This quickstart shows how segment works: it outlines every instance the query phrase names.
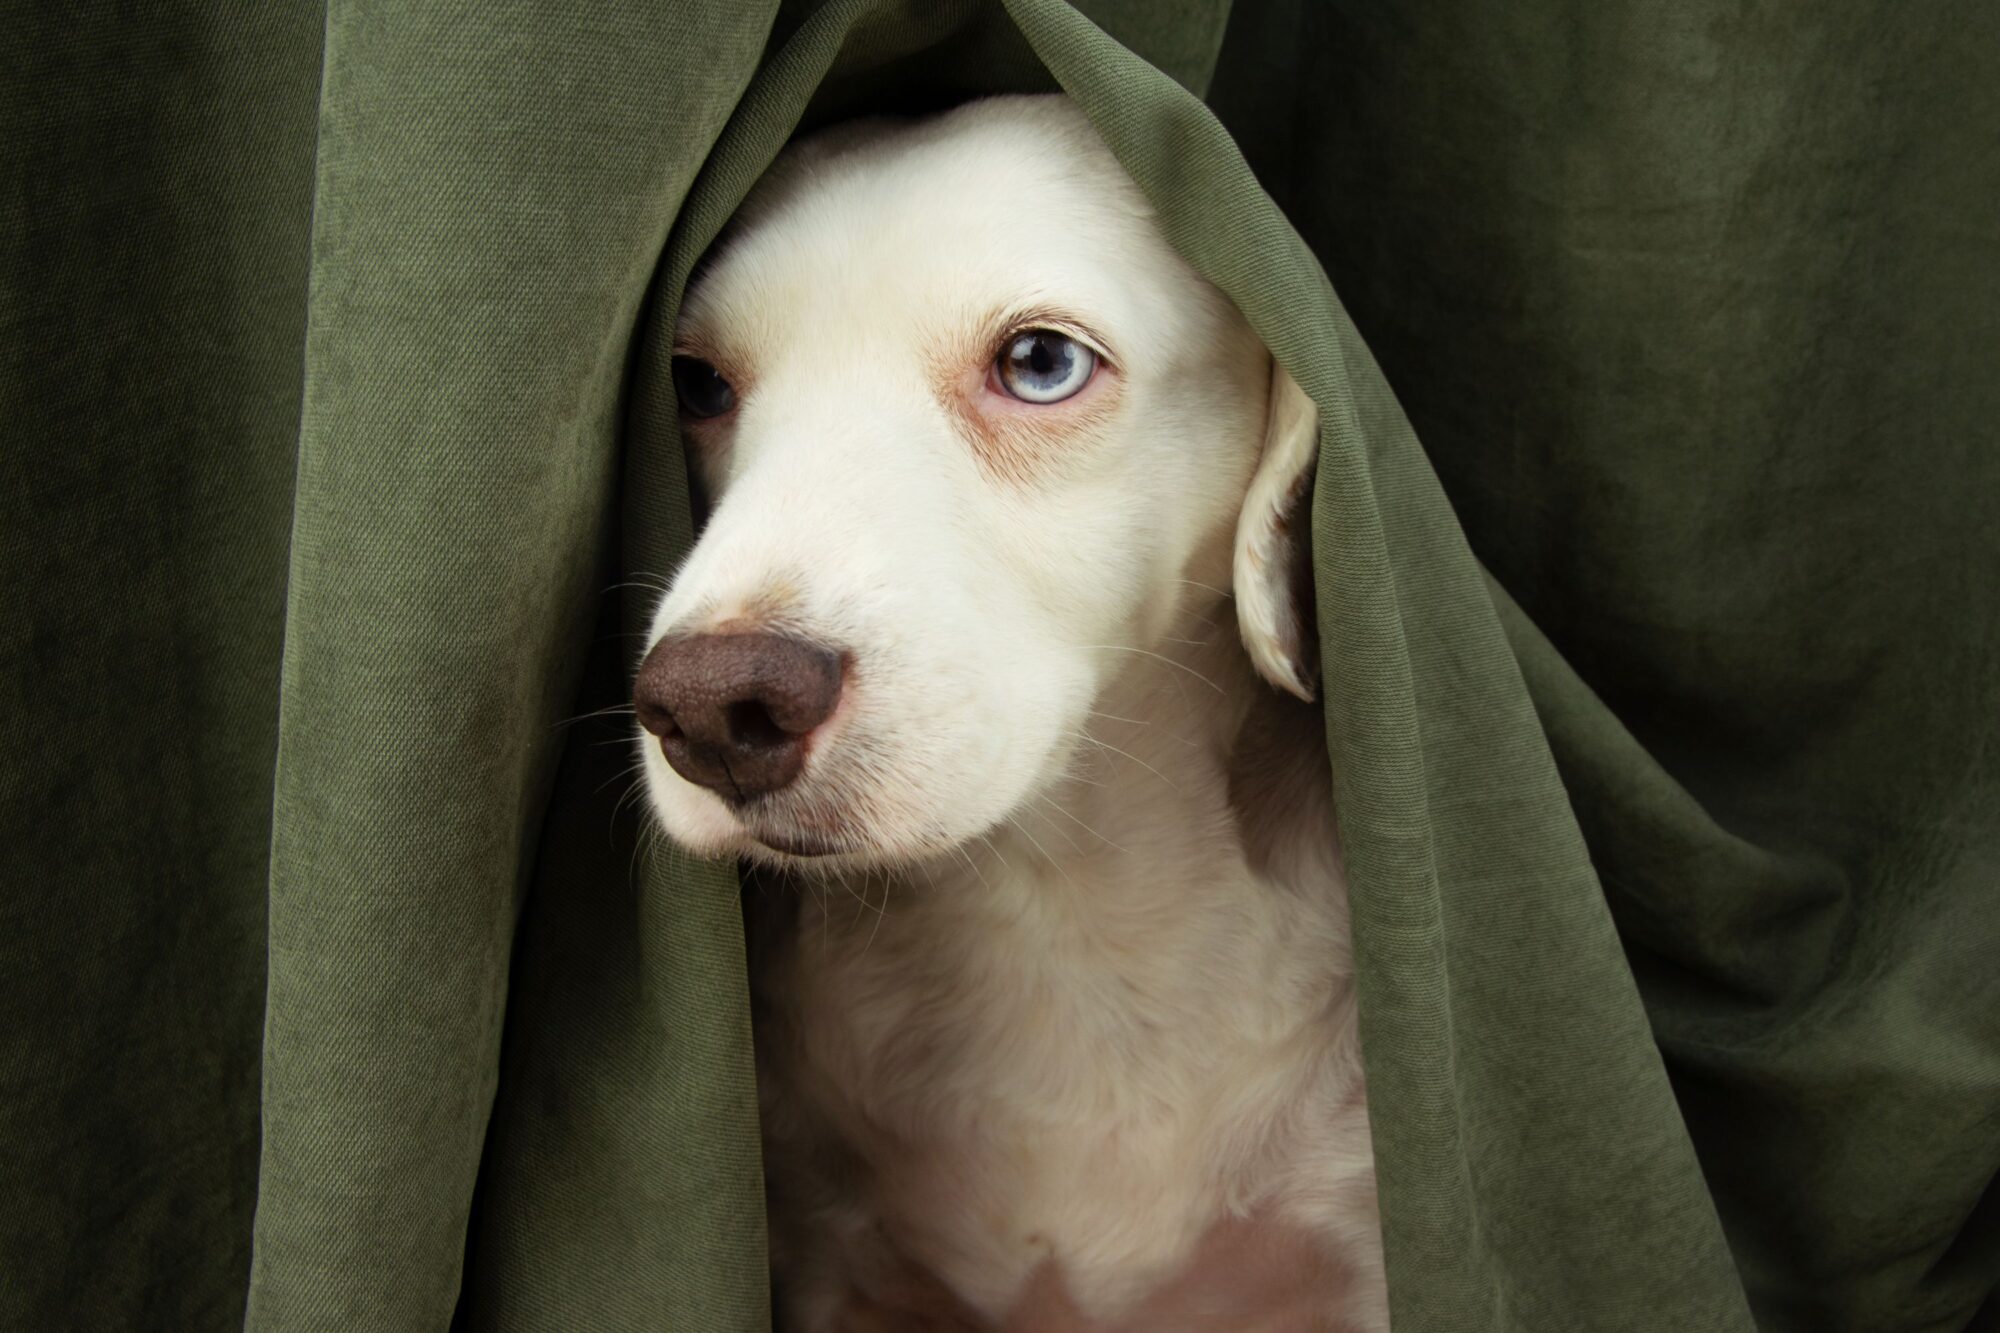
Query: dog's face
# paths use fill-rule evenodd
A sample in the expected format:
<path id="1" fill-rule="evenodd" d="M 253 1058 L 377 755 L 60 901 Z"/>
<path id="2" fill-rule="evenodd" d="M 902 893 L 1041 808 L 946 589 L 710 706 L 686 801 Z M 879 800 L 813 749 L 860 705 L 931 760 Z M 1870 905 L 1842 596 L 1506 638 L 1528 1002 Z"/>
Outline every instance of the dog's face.
<path id="1" fill-rule="evenodd" d="M 1181 609 L 1235 578 L 1254 657 L 1267 675 L 1299 693 L 1310 689 L 1281 571 L 1288 513 L 1309 474 L 1311 410 L 1295 389 L 1274 409 L 1271 359 L 1237 311 L 1168 247 L 1139 192 L 1070 102 L 1055 97 L 984 101 L 924 123 L 854 125 L 791 149 L 748 200 L 734 231 L 688 293 L 677 329 L 675 373 L 688 452 L 713 512 L 659 608 L 636 692 L 647 783 L 668 832 L 693 851 L 830 867 L 909 862 L 982 834 L 1063 773 L 1100 689 L 1141 650 L 1153 649 Z"/>

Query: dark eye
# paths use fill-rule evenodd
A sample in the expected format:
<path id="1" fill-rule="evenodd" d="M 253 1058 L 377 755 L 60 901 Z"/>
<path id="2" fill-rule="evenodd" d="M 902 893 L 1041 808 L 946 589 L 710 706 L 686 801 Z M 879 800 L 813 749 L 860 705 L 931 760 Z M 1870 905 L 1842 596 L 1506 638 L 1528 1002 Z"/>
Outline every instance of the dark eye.
<path id="1" fill-rule="evenodd" d="M 700 419 L 723 415 L 734 407 L 736 399 L 732 386 L 710 363 L 693 357 L 675 356 L 672 360 L 672 375 L 681 409 L 690 417 Z"/>
<path id="2" fill-rule="evenodd" d="M 1030 403 L 1047 404 L 1067 399 L 1082 389 L 1093 375 L 1098 359 L 1093 351 L 1069 336 L 1052 330 L 1027 330 L 1013 336 L 1004 347 L 995 365 L 1001 386 L 1014 398 Z"/>

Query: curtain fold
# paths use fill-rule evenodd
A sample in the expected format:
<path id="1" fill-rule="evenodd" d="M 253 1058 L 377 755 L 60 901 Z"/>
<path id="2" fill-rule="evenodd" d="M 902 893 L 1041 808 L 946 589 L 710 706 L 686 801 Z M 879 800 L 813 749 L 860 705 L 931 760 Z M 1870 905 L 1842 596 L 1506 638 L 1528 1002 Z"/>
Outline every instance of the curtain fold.
<path id="1" fill-rule="evenodd" d="M 324 8 L 23 11 L 0 38 L 0 566 L 10 587 L 0 640 L 0 1328 L 761 1329 L 770 1321 L 741 918 L 733 873 L 663 846 L 633 797 L 625 700 L 648 609 L 694 534 L 667 373 L 669 330 L 691 268 L 790 135 L 855 113 L 923 111 L 993 91 L 1067 90 L 1158 208 L 1170 240 L 1233 298 L 1322 409 L 1313 537 L 1329 743 L 1350 869 L 1364 1040 L 1398 1333 L 1962 1330 L 2000 1316 L 2000 439 L 2000 10 L 1704 1 L 1383 7 L 1340 0 L 990 0 L 438 5 L 332 2 Z"/>
<path id="2" fill-rule="evenodd" d="M 495 1076 L 517 907 L 526 888 L 604 576 L 619 399 L 634 325 L 666 228 L 709 142 L 753 69 L 769 17 L 746 7 L 585 9 L 524 3 L 402 7 L 334 4 L 327 27 L 271 860 L 268 999 L 263 1062 L 263 1143 L 248 1324 L 259 1328 L 435 1326 L 451 1318 Z"/>

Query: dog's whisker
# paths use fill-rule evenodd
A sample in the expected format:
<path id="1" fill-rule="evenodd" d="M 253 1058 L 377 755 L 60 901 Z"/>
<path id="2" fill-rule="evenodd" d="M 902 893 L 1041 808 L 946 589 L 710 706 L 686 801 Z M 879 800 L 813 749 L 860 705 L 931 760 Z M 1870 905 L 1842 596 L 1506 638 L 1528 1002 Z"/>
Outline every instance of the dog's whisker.
<path id="1" fill-rule="evenodd" d="M 1051 867 L 1056 871 L 1073 892 L 1078 891 L 1078 887 L 1061 860 L 1051 855 L 1024 825 L 1017 822 L 1010 825 L 1025 838 Z"/>
<path id="2" fill-rule="evenodd" d="M 1013 872 L 1011 866 L 1005 857 L 1001 855 L 993 841 L 990 833 L 978 834 L 978 840 L 983 844 L 1005 872 L 1011 876 Z"/>
<path id="3" fill-rule="evenodd" d="M 951 850 L 961 857 L 979 880 L 983 889 L 990 893 L 991 887 L 975 859 L 966 848 L 958 844 L 953 844 Z"/>
<path id="4" fill-rule="evenodd" d="M 1153 723 L 1145 720 L 1121 716 L 1094 709 L 1086 709 L 1086 713 L 1092 716 L 1103 718 L 1111 721 L 1149 728 Z"/>
<path id="5" fill-rule="evenodd" d="M 1147 728 L 1155 735 L 1162 735 L 1179 743 L 1194 748 L 1199 748 L 1199 742 L 1170 729 L 1160 728 L 1158 722 L 1119 716 L 1092 709 L 1085 710 L 1088 715 L 1114 722 Z"/>
<path id="6" fill-rule="evenodd" d="M 1227 696 L 1227 691 L 1219 684 L 1194 668 L 1165 655 L 1145 649 L 1123 645 L 1083 645 L 1084 647 L 1133 653 L 1153 659 L 1194 677 L 1219 694 Z"/>
<path id="7" fill-rule="evenodd" d="M 598 786 L 593 792 L 593 796 L 600 795 L 607 789 L 619 782 L 629 779 L 643 768 L 645 760 L 641 758 L 626 767 Z"/>
<path id="8" fill-rule="evenodd" d="M 663 831 L 649 823 L 642 823 L 635 838 L 632 854 L 628 861 L 628 885 L 635 891 L 641 891 L 639 867 L 643 859 L 649 857 L 649 845 L 652 840 L 663 835 Z"/>
<path id="9" fill-rule="evenodd" d="M 876 918 L 862 952 L 864 958 L 870 951 L 887 913 L 888 900 L 890 888 L 890 876 L 885 873 L 884 878 L 882 904 L 876 908 Z"/>
<path id="10" fill-rule="evenodd" d="M 670 586 L 670 581 L 661 576 L 650 576 L 642 574 L 635 574 L 622 581 L 606 586 L 603 590 L 603 594 L 632 589 L 639 589 L 664 594 Z"/>
<path id="11" fill-rule="evenodd" d="M 1069 819 L 1108 847 L 1125 855 L 1133 855 L 1130 851 L 1107 838 L 1090 825 L 1062 806 L 1051 801 L 1047 801 L 1048 808 Z"/>
<path id="12" fill-rule="evenodd" d="M 1073 748 L 1066 754 L 1063 767 L 1060 772 L 1057 779 L 1058 784 L 1075 783 L 1091 787 L 1100 787 L 1104 785 L 1097 779 L 1089 776 L 1081 770 L 1092 759 L 1092 752 L 1079 748 Z"/>
<path id="13" fill-rule="evenodd" d="M 552 725 L 552 730 L 558 730 L 581 722 L 618 714 L 633 715 L 637 711 L 632 703 L 623 703 L 602 708 L 560 720 Z"/>
<path id="14" fill-rule="evenodd" d="M 846 877 L 839 877 L 840 886 L 857 902 L 856 913 L 849 927 L 858 922 L 863 911 L 868 910 L 870 906 L 865 895 L 870 883 L 870 872 L 864 870 L 861 875 L 861 889 L 858 893 Z"/>
<path id="15" fill-rule="evenodd" d="M 1086 855 L 1083 849 L 1068 832 L 1048 819 L 1048 816 L 1043 807 L 1047 798 L 1037 797 L 1029 810 L 1041 817 L 1051 830 L 1063 839 L 1071 849 L 1080 857 Z"/>
<path id="16" fill-rule="evenodd" d="M 1070 734 L 1132 761 L 1158 778 L 1177 794 L 1181 792 L 1181 788 L 1152 765 L 1125 750 L 1079 731 L 1071 731 Z"/>
<path id="17" fill-rule="evenodd" d="M 644 795 L 644 783 L 634 782 L 615 802 L 610 815 L 609 823 L 613 832 L 619 818 L 627 807 L 636 803 Z"/>

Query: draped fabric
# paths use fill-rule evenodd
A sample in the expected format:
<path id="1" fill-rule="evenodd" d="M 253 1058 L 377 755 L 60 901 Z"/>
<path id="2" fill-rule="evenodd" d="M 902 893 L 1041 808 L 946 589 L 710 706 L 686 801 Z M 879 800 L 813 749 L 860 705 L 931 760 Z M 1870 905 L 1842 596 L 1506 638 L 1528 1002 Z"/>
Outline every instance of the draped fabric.
<path id="1" fill-rule="evenodd" d="M 1332 771 L 1352 880 L 1356 959 L 1395 1322 L 1398 1333 L 1905 1333 L 2000 1327 L 2000 235 L 2000 8 L 1978 2 L 1474 0 L 1089 0 L 605 0 L 13 7 L 0 40 L 0 1327 L 27 1329 L 764 1329 L 770 1320 L 741 920 L 731 868 L 686 860 L 651 833 L 632 791 L 623 701 L 649 603 L 693 538 L 665 336 L 691 267 L 788 136 L 860 112 L 919 112 L 999 90 L 1068 90 L 1152 199 L 1172 243 L 1232 297 L 1322 410 L 1313 542 Z"/>

